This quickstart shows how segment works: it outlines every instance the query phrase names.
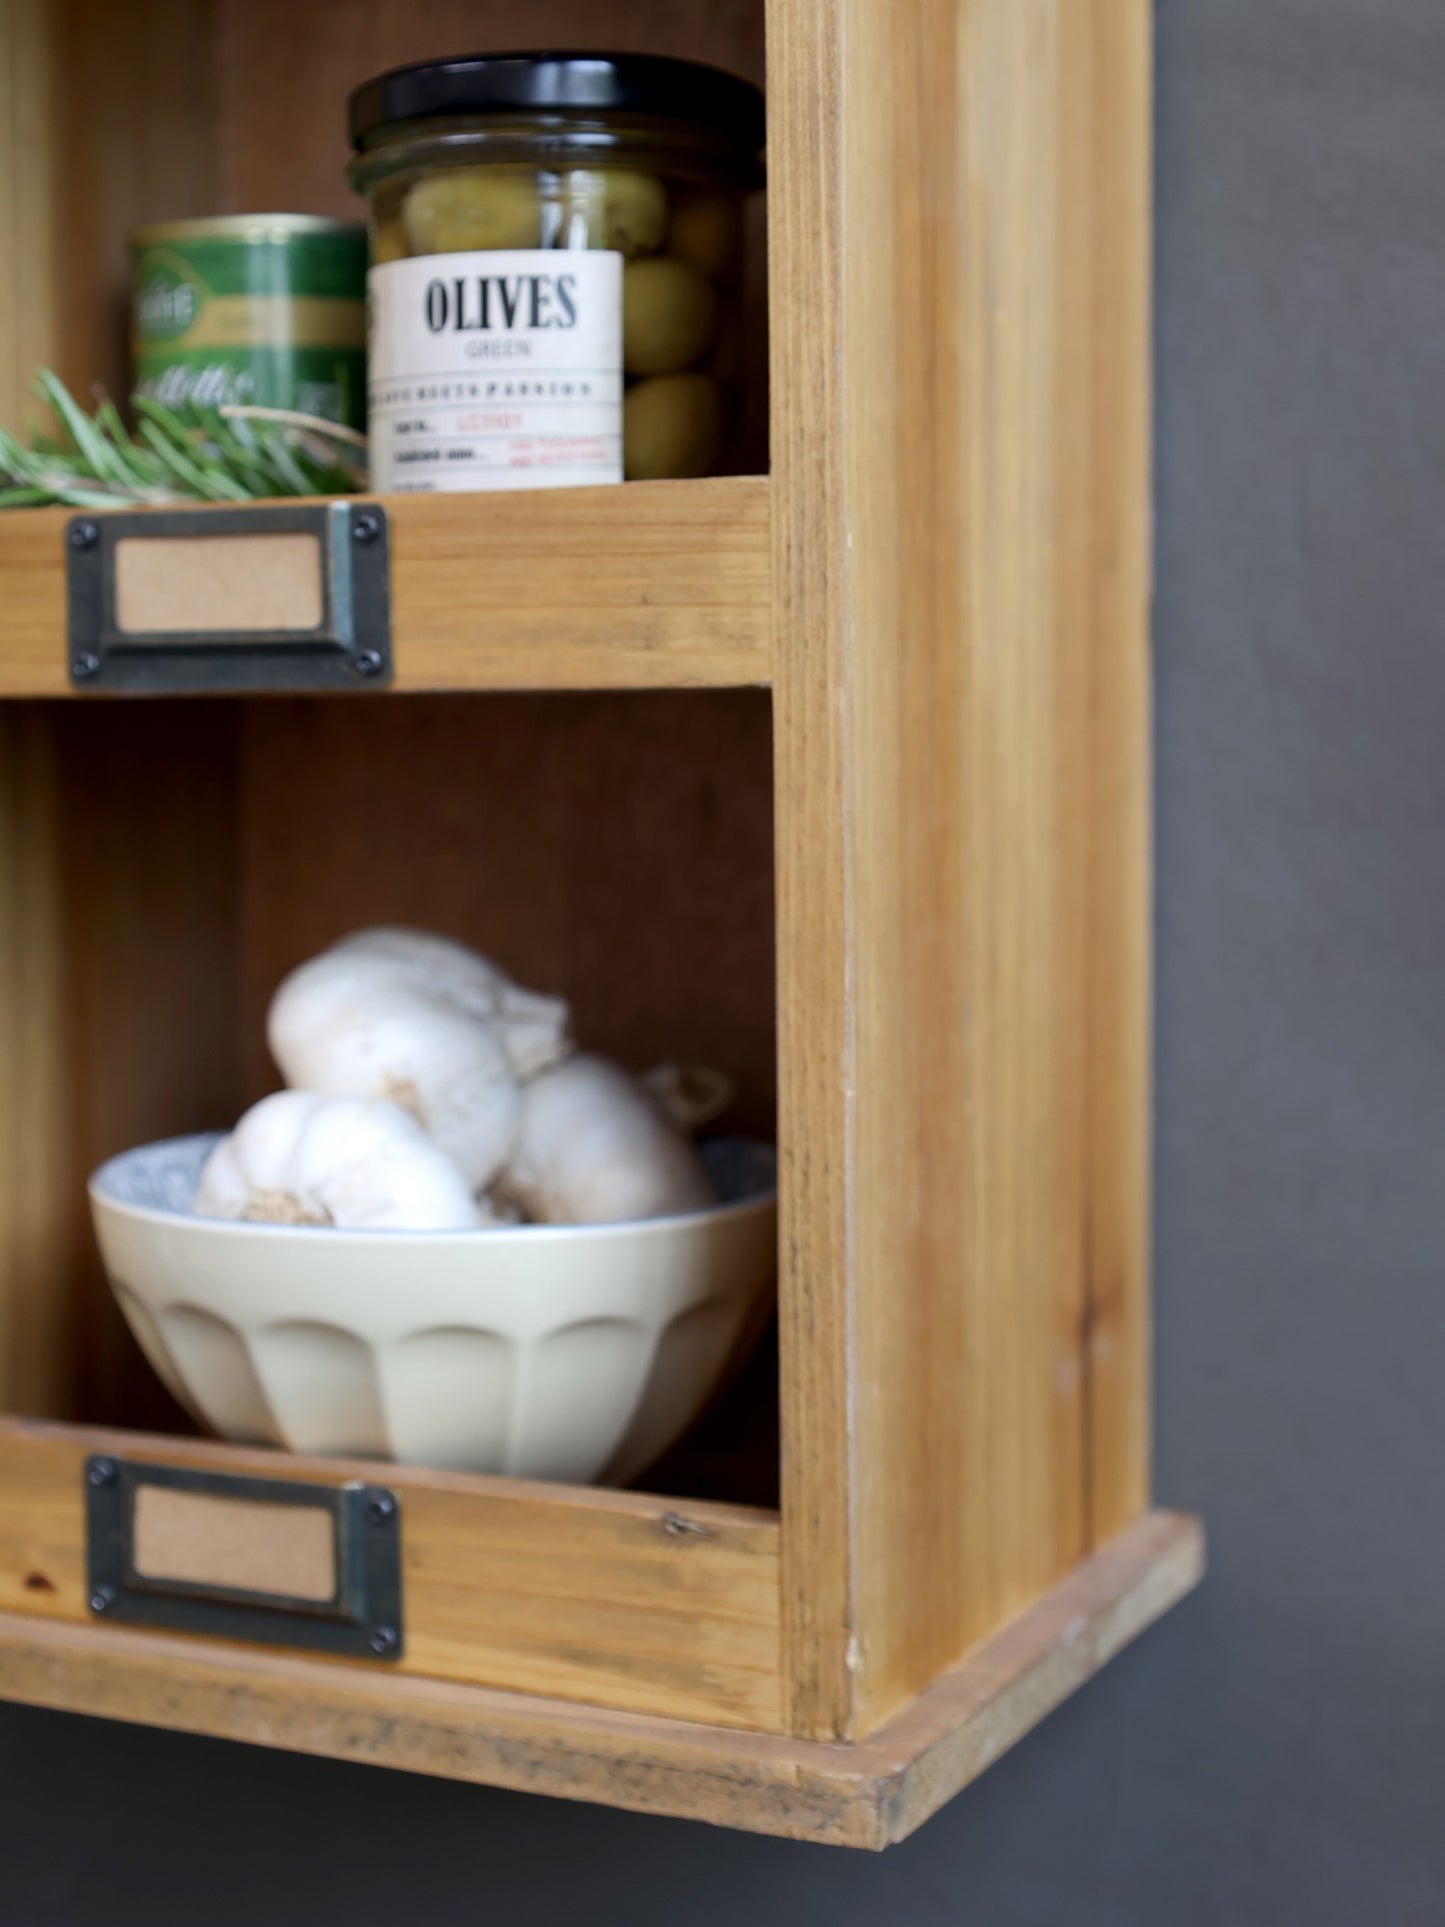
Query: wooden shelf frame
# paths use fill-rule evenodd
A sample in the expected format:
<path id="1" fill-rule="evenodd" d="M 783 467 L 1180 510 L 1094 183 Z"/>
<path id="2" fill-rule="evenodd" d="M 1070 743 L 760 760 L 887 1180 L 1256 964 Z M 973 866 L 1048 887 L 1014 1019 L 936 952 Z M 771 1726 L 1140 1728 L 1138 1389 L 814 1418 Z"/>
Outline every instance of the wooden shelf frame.
<path id="1" fill-rule="evenodd" d="M 666 1530 L 667 1501 L 400 1474 L 459 1575 L 401 1674 L 114 1630 L 83 1620 L 74 1475 L 91 1434 L 21 1424 L 0 1428 L 13 1499 L 0 1502 L 0 1692 L 22 1700 L 817 1839 L 876 1846 L 902 1836 L 1199 1579 L 1204 1549 L 1195 1523 L 1150 1510 L 1147 1204 L 1149 992 L 1148 661 L 1150 6 L 1136 0 L 764 0 L 770 110 L 772 474 L 647 488 L 392 501 L 399 692 L 770 688 L 776 817 L 783 1464 L 781 1516 L 716 1507 L 696 1548 Z M 0 1162 L 0 1382 L 44 1383 L 57 1364 L 29 1332 L 68 1207 L 46 1152 L 64 1123 L 48 1098 L 62 1047 L 47 962 L 65 938 L 53 846 L 60 769 L 20 699 L 0 708 L 0 956 L 14 932 L 28 1014 L 0 1008 L 0 1138 L 16 1155 Z M 65 696 L 59 514 L 0 517 L 0 698 Z M 521 1535 L 555 1622 L 488 1646 L 455 1598 L 470 1585 L 486 1610 L 496 1533 Z M 0 288 L 0 388 L 65 330 L 53 260 L 34 300 Z M 46 18 L 100 18 L 95 0 L 0 0 L 8 56 L 48 86 Z M 638 1648 L 568 1619 L 591 1596 L 639 1612 L 651 1586 L 688 1606 Z M 62 187 L 0 119 L 0 153 L 37 234 Z M 182 826 L 157 803 L 143 826 L 169 849 L 223 826 L 232 802 L 219 776 Z M 115 1449 L 240 1466 L 249 1455 L 132 1436 Z M 132 0 L 148 17 L 223 18 L 239 33 L 235 9 Z M 16 1093 L 41 1091 L 23 1132 Z M 108 1072 L 112 1102 L 138 1057 Z M 694 1641 L 683 1560 L 697 1579 Z M 168 1066 L 174 1100 L 191 1069 Z"/>

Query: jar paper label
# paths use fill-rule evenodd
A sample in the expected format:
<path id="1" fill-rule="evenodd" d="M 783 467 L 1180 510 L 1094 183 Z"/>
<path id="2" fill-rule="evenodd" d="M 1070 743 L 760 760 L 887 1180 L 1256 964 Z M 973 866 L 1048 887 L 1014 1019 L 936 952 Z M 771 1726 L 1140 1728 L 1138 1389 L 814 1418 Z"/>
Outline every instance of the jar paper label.
<path id="1" fill-rule="evenodd" d="M 379 265 L 370 270 L 369 434 L 372 490 L 388 492 L 432 492 L 576 486 L 622 481 L 622 256 L 614 251 L 510 250 L 437 255 Z"/>

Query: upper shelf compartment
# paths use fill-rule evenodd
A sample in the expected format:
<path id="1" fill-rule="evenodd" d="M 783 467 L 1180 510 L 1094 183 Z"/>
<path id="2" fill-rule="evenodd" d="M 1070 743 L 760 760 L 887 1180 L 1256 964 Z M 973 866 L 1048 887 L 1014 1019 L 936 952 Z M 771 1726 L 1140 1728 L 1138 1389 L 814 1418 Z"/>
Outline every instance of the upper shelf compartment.
<path id="1" fill-rule="evenodd" d="M 595 489 L 383 498 L 391 520 L 392 626 L 396 692 L 430 691 L 732 687 L 770 681 L 769 492 L 766 477 L 732 477 Z M 0 516 L 0 698 L 68 695 L 65 532 L 69 511 L 26 510 Z"/>
<path id="2" fill-rule="evenodd" d="M 363 220 L 367 206 L 347 182 L 346 100 L 352 89 L 402 61 L 517 45 L 517 9 L 506 0 L 307 0 L 35 0 L 0 3 L 0 421 L 23 435 L 37 414 L 29 389 L 36 367 L 53 369 L 87 408 L 100 390 L 122 401 L 131 391 L 129 238 L 152 224 L 270 210 Z M 394 691 L 722 688 L 770 680 L 767 483 L 769 378 L 765 195 L 750 197 L 735 382 L 745 411 L 727 466 L 748 472 L 711 481 L 635 482 L 608 491 L 564 490 L 385 499 L 392 520 Z M 605 0 L 540 0 L 528 13 L 526 39 L 537 46 L 587 46 L 706 61 L 761 85 L 765 77 L 764 0 Z M 68 695 L 62 512 L 26 509 L 0 512 L 0 698 Z"/>

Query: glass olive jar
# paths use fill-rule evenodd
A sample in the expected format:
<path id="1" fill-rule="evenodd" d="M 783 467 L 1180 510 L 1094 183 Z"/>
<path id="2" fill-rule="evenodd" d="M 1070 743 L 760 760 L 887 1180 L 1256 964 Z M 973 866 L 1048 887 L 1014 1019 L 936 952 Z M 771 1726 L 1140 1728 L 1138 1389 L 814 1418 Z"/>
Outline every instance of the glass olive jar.
<path id="1" fill-rule="evenodd" d="M 744 199 L 762 184 L 763 95 L 746 80 L 692 62 L 638 55 L 531 53 L 457 58 L 400 68 L 364 85 L 350 99 L 351 183 L 371 200 L 369 411 L 374 489 L 416 491 L 541 487 L 710 475 L 724 469 L 741 409 L 740 329 Z"/>

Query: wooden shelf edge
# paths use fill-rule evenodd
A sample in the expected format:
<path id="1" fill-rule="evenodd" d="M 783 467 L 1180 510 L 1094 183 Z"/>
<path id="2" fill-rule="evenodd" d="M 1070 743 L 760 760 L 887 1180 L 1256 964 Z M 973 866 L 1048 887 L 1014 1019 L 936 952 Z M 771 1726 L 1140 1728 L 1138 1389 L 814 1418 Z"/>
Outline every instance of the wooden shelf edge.
<path id="1" fill-rule="evenodd" d="M 1204 1534 L 1196 1519 L 1150 1511 L 867 1740 L 842 1746 L 622 1714 L 199 1641 L 0 1615 L 0 1697 L 31 1705 L 710 1823 L 812 1842 L 878 1849 L 904 1838 L 1192 1589 L 1204 1572 Z"/>
<path id="2" fill-rule="evenodd" d="M 771 682 L 770 484 L 764 475 L 593 488 L 456 495 L 380 496 L 391 523 L 392 622 L 396 693 L 752 687 Z M 70 696 L 66 651 L 65 530 L 71 509 L 0 510 L 0 699 Z"/>
<path id="3" fill-rule="evenodd" d="M 776 1730 L 781 1723 L 779 1604 L 780 1523 L 776 1514 L 755 1508 L 683 1501 L 650 1494 L 388 1465 L 384 1477 L 401 1504 L 407 1641 L 395 1675 L 748 1730 Z M 335 1487 L 375 1477 L 373 1463 L 37 1421 L 0 1418 L 0 1611 L 89 1631 L 84 1466 L 88 1456 Z"/>

